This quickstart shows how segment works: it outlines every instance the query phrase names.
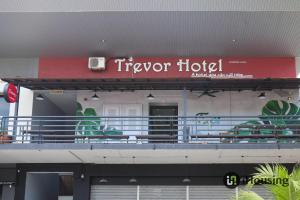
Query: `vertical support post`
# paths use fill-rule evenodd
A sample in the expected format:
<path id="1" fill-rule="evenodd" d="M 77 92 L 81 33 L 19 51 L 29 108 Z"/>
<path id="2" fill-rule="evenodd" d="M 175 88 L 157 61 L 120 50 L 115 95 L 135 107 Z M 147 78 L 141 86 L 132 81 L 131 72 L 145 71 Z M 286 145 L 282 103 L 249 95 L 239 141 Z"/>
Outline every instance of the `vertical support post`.
<path id="1" fill-rule="evenodd" d="M 183 141 L 184 143 L 188 143 L 189 133 L 188 134 L 187 123 L 187 105 L 188 107 L 187 102 L 187 91 L 185 86 L 182 92 L 183 104 Z"/>
<path id="2" fill-rule="evenodd" d="M 18 82 L 17 89 L 17 99 L 15 103 L 14 117 L 13 124 L 13 136 L 16 137 L 18 136 L 16 136 L 17 134 L 17 118 L 19 109 L 19 105 L 20 89 L 20 85 Z"/>
<path id="3" fill-rule="evenodd" d="M 137 185 L 137 200 L 140 200 L 140 185 Z"/>
<path id="4" fill-rule="evenodd" d="M 187 185 L 186 188 L 186 200 L 189 200 L 190 199 L 189 194 L 190 193 L 189 190 L 189 185 Z"/>
<path id="5" fill-rule="evenodd" d="M 74 176 L 74 188 L 73 199 L 76 200 L 83 200 L 90 199 L 90 178 L 89 174 L 85 174 L 85 175 L 84 179 L 81 179 L 76 173 Z"/>

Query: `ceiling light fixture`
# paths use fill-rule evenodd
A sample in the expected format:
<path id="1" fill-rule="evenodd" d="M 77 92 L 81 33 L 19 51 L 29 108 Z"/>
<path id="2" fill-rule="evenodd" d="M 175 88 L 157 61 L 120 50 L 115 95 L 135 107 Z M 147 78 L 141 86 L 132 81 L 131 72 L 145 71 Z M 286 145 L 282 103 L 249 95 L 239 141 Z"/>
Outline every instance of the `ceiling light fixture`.
<path id="1" fill-rule="evenodd" d="M 44 99 L 44 97 L 40 94 L 38 94 L 35 99 L 39 101 L 43 101 Z"/>
<path id="2" fill-rule="evenodd" d="M 266 97 L 265 92 L 264 92 L 260 93 L 261 94 L 257 97 L 260 99 L 266 99 Z"/>
<path id="3" fill-rule="evenodd" d="M 136 180 L 133 176 L 130 180 L 129 178 L 129 183 L 137 183 L 137 178 Z"/>
<path id="4" fill-rule="evenodd" d="M 95 93 L 91 98 L 93 100 L 99 100 L 99 96 L 96 94 L 96 90 Z"/>
<path id="5" fill-rule="evenodd" d="M 82 173 L 80 176 L 81 179 L 83 180 L 85 177 L 86 176 Z"/>
<path id="6" fill-rule="evenodd" d="M 153 100 L 155 98 L 150 92 L 149 95 L 147 97 L 148 100 Z"/>
<path id="7" fill-rule="evenodd" d="M 186 177 L 187 178 L 185 178 L 181 181 L 184 183 L 190 183 L 191 181 L 191 179 L 190 179 Z"/>
<path id="8" fill-rule="evenodd" d="M 105 178 L 102 178 L 98 181 L 101 183 L 107 183 L 109 181 Z"/>

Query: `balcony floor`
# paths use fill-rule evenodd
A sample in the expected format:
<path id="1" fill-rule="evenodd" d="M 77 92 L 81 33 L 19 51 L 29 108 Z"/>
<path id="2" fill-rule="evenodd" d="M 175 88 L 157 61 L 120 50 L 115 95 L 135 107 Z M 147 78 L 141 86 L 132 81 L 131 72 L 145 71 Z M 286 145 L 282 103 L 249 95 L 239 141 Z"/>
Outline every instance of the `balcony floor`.
<path id="1" fill-rule="evenodd" d="M 274 163 L 294 163 L 300 161 L 300 144 L 0 144 L 0 163 L 92 163 L 99 164 L 103 163 L 120 164 L 133 164 L 133 156 L 135 156 L 134 163 L 143 164 L 157 164 L 204 163 L 208 164 L 219 163 L 266 163 L 270 162 Z M 188 156 L 187 160 L 184 156 Z"/>

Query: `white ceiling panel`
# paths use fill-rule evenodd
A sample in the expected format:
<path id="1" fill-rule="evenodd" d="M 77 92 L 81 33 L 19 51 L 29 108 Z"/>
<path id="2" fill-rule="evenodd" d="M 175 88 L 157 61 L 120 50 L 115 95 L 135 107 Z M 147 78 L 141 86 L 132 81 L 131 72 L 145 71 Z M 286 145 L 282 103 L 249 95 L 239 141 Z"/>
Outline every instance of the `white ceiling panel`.
<path id="1" fill-rule="evenodd" d="M 204 11 L 202 12 L 107 12 L 61 13 L 0 13 L 0 57 L 27 57 L 50 56 L 139 56 L 300 56 L 300 12 L 212 12 Z"/>
<path id="2" fill-rule="evenodd" d="M 1 0 L 0 11 L 5 12 L 78 12 L 101 11 L 173 11 L 299 11 L 300 7 L 299 0 L 83 0 L 31 0 Z"/>

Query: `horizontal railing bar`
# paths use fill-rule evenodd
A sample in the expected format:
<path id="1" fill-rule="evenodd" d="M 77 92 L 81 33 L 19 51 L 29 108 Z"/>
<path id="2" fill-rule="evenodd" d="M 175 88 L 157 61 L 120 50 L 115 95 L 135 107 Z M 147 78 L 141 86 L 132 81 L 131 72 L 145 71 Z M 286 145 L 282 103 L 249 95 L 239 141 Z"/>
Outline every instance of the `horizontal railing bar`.
<path id="1" fill-rule="evenodd" d="M 186 125 L 193 126 L 225 126 L 234 125 L 242 128 L 246 126 L 249 127 L 265 126 L 264 127 L 268 126 L 267 124 L 247 125 L 235 124 L 229 123 L 225 124 L 226 123 L 222 124 L 188 124 Z M 30 126 L 51 126 L 55 125 L 60 126 L 75 126 L 79 124 L 30 124 Z M 163 124 L 123 124 L 116 124 L 104 122 L 103 125 L 116 125 L 121 126 L 119 125 L 127 126 L 136 125 L 134 126 L 145 125 L 165 125 Z M 295 124 L 274 125 L 268 125 L 271 126 L 299 126 L 300 124 L 300 120 L 299 123 Z M 175 123 L 172 125 L 182 125 L 183 121 L 175 121 L 181 123 Z M 25 126 L 28 124 L 22 124 L 18 123 L 17 126 Z M 79 121 L 82 122 L 94 122 L 96 121 L 91 121 L 85 120 L 87 121 Z M 8 124 L 5 126 L 15 126 L 12 124 Z M 120 122 L 125 122 L 121 120 L 120 120 Z M 44 121 L 39 121 L 42 122 L 46 122 Z M 137 121 L 135 122 L 139 122 L 141 121 Z M 15 121 L 18 122 L 20 121 Z M 172 120 L 171 122 L 173 122 Z M 29 124 L 28 125 L 29 127 Z"/>
<path id="2" fill-rule="evenodd" d="M 217 119 L 222 118 L 281 118 L 279 117 L 286 118 L 295 118 L 300 117 L 300 115 L 270 115 L 264 116 L 266 115 L 252 116 L 227 116 L 223 115 L 217 116 L 212 115 L 214 116 L 3 116 L 2 119 L 9 118 L 86 118 L 111 118 L 155 118 L 208 118 L 206 119 L 215 118 Z"/>
<path id="3" fill-rule="evenodd" d="M 190 135 L 190 137 L 201 138 L 300 138 L 300 134 L 288 135 L 284 135 L 266 134 L 254 134 L 252 135 Z"/>
<path id="4" fill-rule="evenodd" d="M 159 125 L 151 124 L 105 124 L 101 125 L 103 124 L 97 125 L 99 124 L 91 124 L 75 125 L 77 124 L 69 125 L 59 124 L 55 125 L 47 124 L 43 124 L 39 125 L 29 125 L 27 126 L 36 127 L 82 127 L 82 126 L 86 127 L 91 126 L 89 127 L 104 126 L 122 126 L 120 127 L 129 126 L 152 126 L 156 127 L 163 126 L 161 127 L 168 126 L 183 126 L 183 124 L 172 124 L 174 125 L 166 124 L 157 124 Z M 300 122 L 299 124 L 283 125 L 274 125 L 270 126 L 262 125 L 253 125 L 241 126 L 238 124 L 225 124 L 207 125 L 187 124 L 187 126 L 192 127 L 212 127 L 210 128 L 217 127 L 223 127 L 228 126 L 226 127 L 232 126 L 230 127 L 235 126 L 236 129 L 255 128 L 259 128 L 263 129 L 263 128 L 267 129 L 276 128 L 285 128 L 296 127 L 300 127 Z M 5 127 L 25 127 L 28 125 L 19 124 L 15 124 L 17 125 L 10 124 Z"/>
<path id="5" fill-rule="evenodd" d="M 58 129 L 56 130 L 52 129 L 49 129 L 45 130 L 29 130 L 27 131 L 28 133 L 33 132 L 65 132 L 63 131 L 70 132 L 70 131 L 77 132 L 101 132 L 118 131 L 149 131 L 151 132 L 164 131 L 170 132 L 174 131 L 178 131 L 178 129 L 155 129 L 151 130 L 147 129 L 125 129 L 109 130 L 71 130 L 65 129 L 67 130 L 61 129 L 62 130 Z M 25 130 L 24 132 L 26 132 Z"/>
<path id="6" fill-rule="evenodd" d="M 102 130 L 94 129 L 91 130 L 87 129 L 75 129 L 77 130 L 71 129 L 43 129 L 39 130 L 31 129 L 33 130 L 27 129 L 19 129 L 17 130 L 23 133 L 30 132 L 99 132 L 120 131 L 125 131 L 142 132 L 146 131 L 153 132 L 161 131 L 180 132 L 186 131 L 187 130 L 183 127 L 181 128 L 160 129 L 138 128 L 140 129 L 106 129 Z M 253 132 L 257 132 L 272 131 L 276 132 L 289 131 L 293 131 L 295 132 L 300 131 L 300 129 L 258 129 L 238 130 L 218 129 L 200 129 L 196 130 L 193 130 L 189 131 L 191 135 L 195 132 L 200 133 L 211 132 L 228 133 Z M 11 132 L 11 130 L 0 129 L 0 131 L 5 132 Z"/>
<path id="7" fill-rule="evenodd" d="M 183 132 L 186 130 L 184 129 L 166 129 L 168 130 L 162 129 L 157 129 L 153 130 L 149 129 L 126 129 L 106 130 L 74 130 L 70 129 L 64 130 L 57 130 L 49 129 L 47 130 L 23 130 L 22 133 L 29 133 L 38 132 L 42 133 L 46 132 L 101 132 L 103 133 L 113 131 L 122 131 L 141 132 Z M 203 129 L 203 130 L 192 131 L 194 132 L 198 132 L 196 133 L 201 134 L 201 132 L 207 132 L 216 133 L 214 132 L 223 133 L 238 133 L 243 131 L 239 130 L 241 131 L 234 131 L 223 129 L 215 129 L 211 130 L 207 129 Z M 300 129 L 285 129 L 283 130 L 279 129 L 275 130 L 271 130 L 267 129 L 269 130 L 244 130 L 250 133 L 251 132 L 270 131 L 274 132 L 291 131 L 300 131 Z M 0 129 L 1 132 L 10 132 L 12 131 L 2 130 Z"/>
<path id="8" fill-rule="evenodd" d="M 162 135 L 156 134 L 158 135 L 35 135 L 33 136 L 44 138 L 51 138 L 55 137 L 59 138 L 106 138 L 104 137 L 111 138 L 125 138 L 129 137 L 146 138 L 151 138 L 170 137 L 181 137 L 177 135 Z M 190 137 L 199 138 L 275 138 L 273 139 L 280 138 L 300 138 L 300 134 L 288 135 L 265 134 L 242 135 L 210 135 L 206 134 L 208 135 L 190 135 Z M 15 138 L 17 137 L 13 137 L 11 138 Z"/>
<path id="9" fill-rule="evenodd" d="M 93 119 L 80 119 L 68 120 L 40 119 L 30 119 L 26 120 L 18 119 L 17 121 L 25 123 L 26 122 L 38 122 L 42 121 L 47 122 L 71 122 L 90 121 L 94 121 L 109 122 L 126 121 L 130 122 L 135 121 L 144 121 L 148 122 L 149 121 L 153 122 L 164 121 L 182 121 L 184 120 L 188 122 L 209 123 L 213 123 L 222 121 L 226 122 L 239 121 L 237 122 L 243 121 L 247 121 L 244 119 L 228 119 L 210 120 L 206 120 L 182 119 L 137 119 L 127 119 L 123 118 L 115 119 L 117 118 L 111 119 L 103 118 L 99 120 Z M 253 118 L 249 118 L 248 120 L 255 120 L 263 122 L 264 121 L 282 120 L 290 122 L 296 122 L 300 120 L 298 119 L 263 119 L 265 120 Z M 7 121 L 5 122 L 14 122 L 16 121 L 12 119 Z"/>

